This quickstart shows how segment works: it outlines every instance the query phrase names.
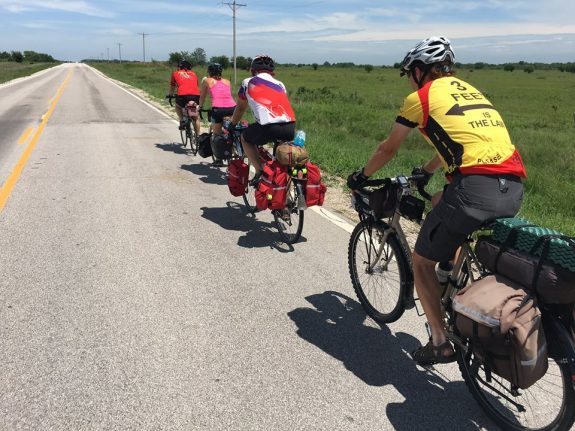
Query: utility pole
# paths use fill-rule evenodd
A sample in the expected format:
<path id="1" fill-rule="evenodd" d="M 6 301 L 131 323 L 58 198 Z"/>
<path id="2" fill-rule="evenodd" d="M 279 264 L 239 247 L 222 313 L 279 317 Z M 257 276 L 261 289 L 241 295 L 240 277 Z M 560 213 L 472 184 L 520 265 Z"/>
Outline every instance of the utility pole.
<path id="1" fill-rule="evenodd" d="M 119 52 L 119 61 L 121 65 L 122 60 L 121 53 L 121 45 L 122 45 L 121 43 L 117 43 Z"/>
<path id="2" fill-rule="evenodd" d="M 239 4 L 235 0 L 232 2 L 223 2 L 223 4 L 227 4 L 233 12 L 233 53 L 234 75 L 234 86 L 237 82 L 236 63 L 236 10 L 240 7 L 247 6 L 247 4 Z"/>
<path id="3" fill-rule="evenodd" d="M 143 33 L 139 33 L 137 34 L 142 35 L 143 51 L 143 62 L 145 62 L 145 36 L 149 35 L 150 34 Z"/>
<path id="4" fill-rule="evenodd" d="M 107 48 L 107 60 L 109 63 L 110 59 L 109 48 Z"/>

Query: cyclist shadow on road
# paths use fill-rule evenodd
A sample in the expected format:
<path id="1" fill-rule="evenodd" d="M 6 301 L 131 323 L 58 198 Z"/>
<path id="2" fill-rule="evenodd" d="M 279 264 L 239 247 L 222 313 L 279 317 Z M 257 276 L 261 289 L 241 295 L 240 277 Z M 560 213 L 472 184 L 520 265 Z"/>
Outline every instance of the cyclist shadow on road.
<path id="1" fill-rule="evenodd" d="M 418 368 L 407 353 L 418 347 L 420 343 L 415 337 L 404 333 L 392 333 L 387 326 L 378 327 L 365 325 L 366 316 L 360 304 L 347 296 L 332 290 L 306 297 L 314 308 L 299 308 L 287 313 L 296 325 L 299 336 L 342 362 L 348 370 L 370 386 L 383 386 L 392 385 L 405 400 L 401 402 L 389 402 L 386 407 L 386 414 L 394 429 L 409 430 L 454 429 L 466 429 L 494 428 L 494 424 L 485 417 L 462 381 L 450 381 L 438 373 Z"/>
<path id="2" fill-rule="evenodd" d="M 219 167 L 214 167 L 207 163 L 202 162 L 198 164 L 181 165 L 181 169 L 191 172 L 199 176 L 199 180 L 203 182 L 208 184 L 227 185 L 227 181 L 225 171 L 222 171 Z"/>
<path id="3" fill-rule="evenodd" d="M 238 231 L 246 234 L 238 238 L 238 245 L 245 248 L 261 248 L 263 247 L 275 249 L 283 253 L 290 252 L 294 250 L 293 246 L 284 243 L 280 241 L 279 236 L 272 222 L 261 220 L 253 215 L 248 213 L 244 206 L 236 202 L 228 201 L 225 207 L 216 208 L 202 207 L 202 217 L 217 224 L 226 230 Z M 306 241 L 303 235 L 299 241 L 301 242 Z"/>
<path id="4" fill-rule="evenodd" d="M 155 145 L 156 147 L 165 151 L 168 151 L 173 152 L 177 154 L 187 154 L 188 152 L 186 149 L 182 147 L 180 142 L 170 142 L 172 143 L 156 144 Z"/>

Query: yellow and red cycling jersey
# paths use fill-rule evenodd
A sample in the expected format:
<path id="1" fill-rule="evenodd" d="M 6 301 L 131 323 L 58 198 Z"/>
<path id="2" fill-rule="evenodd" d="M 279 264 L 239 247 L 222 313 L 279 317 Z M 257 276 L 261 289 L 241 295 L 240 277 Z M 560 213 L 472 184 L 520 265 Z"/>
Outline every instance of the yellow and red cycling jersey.
<path id="1" fill-rule="evenodd" d="M 520 155 L 511 141 L 505 125 L 500 115 L 481 92 L 469 84 L 454 76 L 437 78 L 429 82 L 420 89 L 407 97 L 396 120 L 400 124 L 413 128 L 417 127 L 429 143 L 434 146 L 440 157 L 447 175 L 456 173 L 467 174 L 511 174 L 526 178 L 525 169 Z"/>

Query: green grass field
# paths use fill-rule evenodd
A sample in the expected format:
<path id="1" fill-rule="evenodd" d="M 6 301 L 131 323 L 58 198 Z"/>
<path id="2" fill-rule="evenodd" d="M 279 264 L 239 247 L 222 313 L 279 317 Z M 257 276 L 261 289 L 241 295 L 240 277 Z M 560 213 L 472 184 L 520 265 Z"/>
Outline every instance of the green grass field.
<path id="1" fill-rule="evenodd" d="M 4 61 L 0 61 L 0 83 L 6 82 L 13 79 L 30 75 L 44 69 L 57 65 L 59 63 L 21 63 Z"/>
<path id="2" fill-rule="evenodd" d="M 536 223 L 574 235 L 575 195 L 575 74 L 550 70 L 528 73 L 518 70 L 512 72 L 484 69 L 472 71 L 464 69 L 457 72 L 458 76 L 474 85 L 486 95 L 501 113 L 514 143 L 522 155 L 528 171 L 525 200 L 520 215 Z M 329 173 L 345 178 L 352 171 L 365 164 L 379 142 L 389 132 L 404 98 L 410 91 L 406 78 L 400 78 L 397 70 L 389 68 L 375 68 L 370 73 L 362 68 L 325 68 L 320 66 L 316 71 L 311 67 L 278 68 L 275 76 L 286 84 L 298 119 L 298 128 L 305 129 L 307 136 L 306 145 L 313 160 Z M 97 63 L 93 65 L 109 76 L 144 90 L 159 101 L 167 94 L 170 68 L 160 62 L 144 64 Z M 433 149 L 414 130 L 393 161 L 380 172 L 379 177 L 411 172 L 412 167 L 422 163 L 433 155 Z M 444 182 L 441 175 L 435 175 L 431 184 L 431 190 L 439 190 Z M 247 71 L 238 71 L 237 83 L 249 75 Z M 205 76 L 205 69 L 195 68 L 199 78 Z M 234 71 L 227 69 L 224 74 L 231 79 Z"/>

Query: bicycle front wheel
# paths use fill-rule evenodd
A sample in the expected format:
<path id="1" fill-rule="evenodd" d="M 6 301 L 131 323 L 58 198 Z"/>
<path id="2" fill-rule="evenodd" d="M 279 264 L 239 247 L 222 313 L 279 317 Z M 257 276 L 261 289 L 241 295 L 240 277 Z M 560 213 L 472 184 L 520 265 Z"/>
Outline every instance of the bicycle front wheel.
<path id="1" fill-rule="evenodd" d="M 550 431 L 569 430 L 573 423 L 575 415 L 575 394 L 573 390 L 568 363 L 561 363 L 549 357 L 549 369 L 542 378 L 529 388 L 525 389 L 512 388 L 508 381 L 486 370 L 482 358 L 474 353 L 471 343 L 467 342 L 468 349 L 467 353 L 461 348 L 456 349 L 457 359 L 461 373 L 468 388 L 475 399 L 486 413 L 504 429 L 515 430 Z"/>
<path id="2" fill-rule="evenodd" d="M 374 320 L 379 323 L 390 323 L 399 319 L 405 311 L 403 300 L 408 288 L 411 289 L 413 284 L 412 278 L 408 276 L 409 272 L 409 261 L 395 233 L 384 234 L 385 227 L 383 224 L 371 221 L 358 223 L 351 235 L 348 250 L 348 262 L 351 279 L 356 294 L 366 313 Z"/>
<path id="3" fill-rule="evenodd" d="M 242 196 L 246 207 L 249 213 L 254 214 L 257 212 L 255 197 L 255 188 L 249 185 L 254 176 L 256 172 L 255 168 L 248 161 L 248 184 L 246 188 L 245 192 Z M 229 166 L 229 160 L 228 163 Z"/>
<path id="4" fill-rule="evenodd" d="M 273 211 L 274 220 L 280 236 L 285 243 L 289 244 L 293 244 L 299 240 L 303 229 L 304 219 L 304 210 L 299 208 L 298 207 L 298 196 L 300 196 L 296 188 L 297 186 L 295 181 L 289 181 L 287 188 L 287 192 L 286 205 L 284 209 Z"/>

